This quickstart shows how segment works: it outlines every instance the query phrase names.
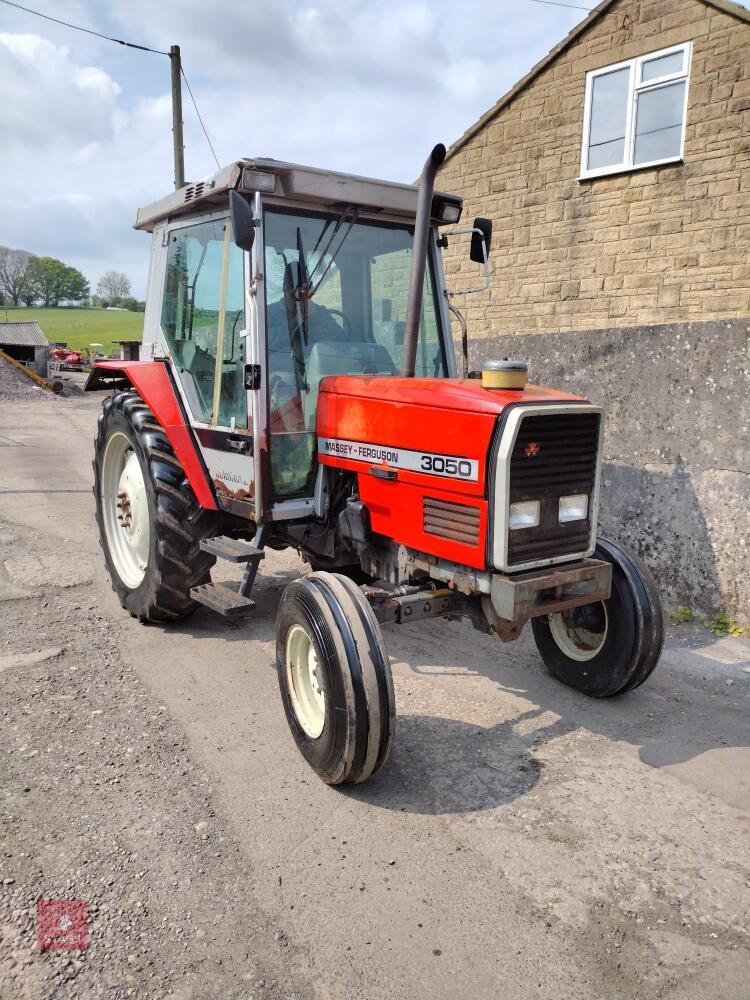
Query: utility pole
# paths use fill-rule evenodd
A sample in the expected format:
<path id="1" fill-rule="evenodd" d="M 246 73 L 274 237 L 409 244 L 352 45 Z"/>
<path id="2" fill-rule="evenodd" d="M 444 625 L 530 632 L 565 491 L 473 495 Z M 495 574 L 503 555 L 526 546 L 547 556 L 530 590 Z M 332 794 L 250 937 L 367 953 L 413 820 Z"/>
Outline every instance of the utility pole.
<path id="1" fill-rule="evenodd" d="M 174 168 L 175 190 L 181 188 L 185 183 L 183 130 L 181 76 L 181 67 L 180 46 L 172 45 L 170 50 L 172 101 L 174 161 Z"/>

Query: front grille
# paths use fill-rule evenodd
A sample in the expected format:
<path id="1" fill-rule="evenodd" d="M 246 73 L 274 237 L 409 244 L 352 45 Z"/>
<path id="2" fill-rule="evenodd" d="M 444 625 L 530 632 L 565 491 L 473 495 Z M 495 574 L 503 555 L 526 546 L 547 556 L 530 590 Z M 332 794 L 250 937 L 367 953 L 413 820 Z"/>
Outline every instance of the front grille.
<path id="1" fill-rule="evenodd" d="M 510 503 L 526 500 L 540 500 L 540 524 L 536 527 L 508 531 L 508 565 L 512 566 L 585 551 L 590 544 L 592 504 L 596 480 L 600 414 L 592 412 L 528 416 L 521 421 L 510 461 Z M 558 514 L 559 497 L 585 493 L 589 498 L 589 516 L 584 520 L 560 524 Z"/>
<path id="2" fill-rule="evenodd" d="M 425 497 L 423 501 L 424 532 L 469 545 L 478 545 L 480 528 L 480 509 L 461 504 Z"/>

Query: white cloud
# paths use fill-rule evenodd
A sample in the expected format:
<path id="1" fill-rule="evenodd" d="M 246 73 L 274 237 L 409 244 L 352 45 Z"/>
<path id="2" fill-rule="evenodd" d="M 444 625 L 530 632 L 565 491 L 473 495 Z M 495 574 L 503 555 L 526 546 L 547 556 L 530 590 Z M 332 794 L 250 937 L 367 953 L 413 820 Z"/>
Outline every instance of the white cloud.
<path id="1" fill-rule="evenodd" d="M 204 0 L 100 0 L 62 0 L 56 15 L 161 49 L 180 42 L 185 68 L 222 164 L 240 156 L 264 155 L 399 180 L 413 180 L 433 143 L 455 139 L 576 22 L 576 12 L 483 0 L 464 0 L 459 11 L 448 1 L 363 3 L 359 0 L 277 0 L 273 4 L 215 2 L 208 16 Z M 128 272 L 137 293 L 144 294 L 149 238 L 131 231 L 136 208 L 165 194 L 173 183 L 169 63 L 164 56 L 140 53 L 70 32 L 18 12 L 8 16 L 18 30 L 0 35 L 0 117 L 2 188 L 0 210 L 0 243 L 58 256 L 84 270 L 93 286 L 102 272 L 113 267 Z M 186 93 L 183 94 L 188 177 L 204 176 L 216 168 Z"/>
<path id="2" fill-rule="evenodd" d="M 0 92 L 3 96 L 3 105 L 0 111 L 5 142 L 11 147 L 24 145 L 38 150 L 40 142 L 46 147 L 52 137 L 55 146 L 72 146 L 91 134 L 106 135 L 111 132 L 112 109 L 121 87 L 99 67 L 77 65 L 70 57 L 67 48 L 58 47 L 38 35 L 0 33 Z"/>
<path id="3" fill-rule="evenodd" d="M 5 98 L 0 109 L 0 131 L 4 137 L 2 156 L 3 187 L 0 217 L 0 243 L 58 257 L 82 269 L 93 285 L 101 272 L 115 266 L 128 272 L 142 293 L 147 247 L 146 238 L 131 231 L 136 205 L 154 197 L 154 173 L 161 176 L 159 188 L 167 187 L 171 157 L 163 138 L 171 123 L 170 98 L 143 99 L 130 108 L 124 102 L 121 86 L 101 67 L 76 64 L 67 48 L 55 45 L 38 36 L 5 34 L 0 35 L 0 90 Z"/>

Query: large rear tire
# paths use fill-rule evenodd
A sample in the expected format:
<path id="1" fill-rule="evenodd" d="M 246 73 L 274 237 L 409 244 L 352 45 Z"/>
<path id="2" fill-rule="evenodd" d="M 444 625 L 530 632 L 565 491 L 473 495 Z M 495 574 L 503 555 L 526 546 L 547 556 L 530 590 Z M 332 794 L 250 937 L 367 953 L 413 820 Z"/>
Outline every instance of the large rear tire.
<path id="1" fill-rule="evenodd" d="M 377 772 L 388 758 L 392 739 L 395 708 L 391 671 L 380 628 L 364 595 L 348 578 L 338 574 L 317 572 L 292 582 L 284 592 L 279 609 L 276 630 L 277 667 L 282 700 L 290 729 L 301 754 L 324 782 L 332 785 L 363 782 Z"/>
<path id="2" fill-rule="evenodd" d="M 142 622 L 168 622 L 187 616 L 198 606 L 190 597 L 190 588 L 208 582 L 215 558 L 200 549 L 199 541 L 216 533 L 216 514 L 200 507 L 165 433 L 138 393 L 130 389 L 105 398 L 98 426 L 93 466 L 96 515 L 105 560 L 114 589 L 125 609 Z"/>
<path id="3" fill-rule="evenodd" d="M 603 698 L 626 693 L 643 683 L 656 667 L 661 654 L 664 638 L 664 623 L 661 601 L 653 578 L 640 559 L 615 542 L 599 540 L 593 557 L 610 562 L 612 566 L 612 588 L 610 598 L 606 601 L 565 612 L 532 619 L 532 629 L 538 650 L 549 671 L 565 684 L 592 697 Z"/>

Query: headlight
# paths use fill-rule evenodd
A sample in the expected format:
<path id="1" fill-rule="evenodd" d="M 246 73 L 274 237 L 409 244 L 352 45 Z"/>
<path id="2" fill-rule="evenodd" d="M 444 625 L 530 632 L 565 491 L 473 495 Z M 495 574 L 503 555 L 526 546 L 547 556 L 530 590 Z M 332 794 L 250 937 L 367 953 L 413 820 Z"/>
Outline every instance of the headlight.
<path id="1" fill-rule="evenodd" d="M 444 204 L 441 214 L 441 221 L 445 223 L 452 224 L 456 223 L 459 221 L 461 214 L 461 206 L 452 204 Z"/>
<path id="2" fill-rule="evenodd" d="M 509 526 L 510 530 L 515 530 L 538 526 L 540 521 L 540 500 L 529 501 L 517 502 L 510 505 L 509 512 Z"/>
<path id="3" fill-rule="evenodd" d="M 247 190 L 274 193 L 276 186 L 276 178 L 275 174 L 265 171 L 247 168 L 243 171 L 242 180 L 242 186 Z"/>
<path id="4" fill-rule="evenodd" d="M 438 195 L 433 198 L 431 209 L 431 218 L 439 224 L 454 224 L 458 222 L 462 213 L 462 200 L 459 198 L 451 198 Z"/>
<path id="5" fill-rule="evenodd" d="M 583 520 L 587 517 L 588 509 L 588 495 L 583 494 L 581 495 L 576 495 L 561 497 L 559 501 L 559 522 L 564 523 L 579 520 Z"/>

